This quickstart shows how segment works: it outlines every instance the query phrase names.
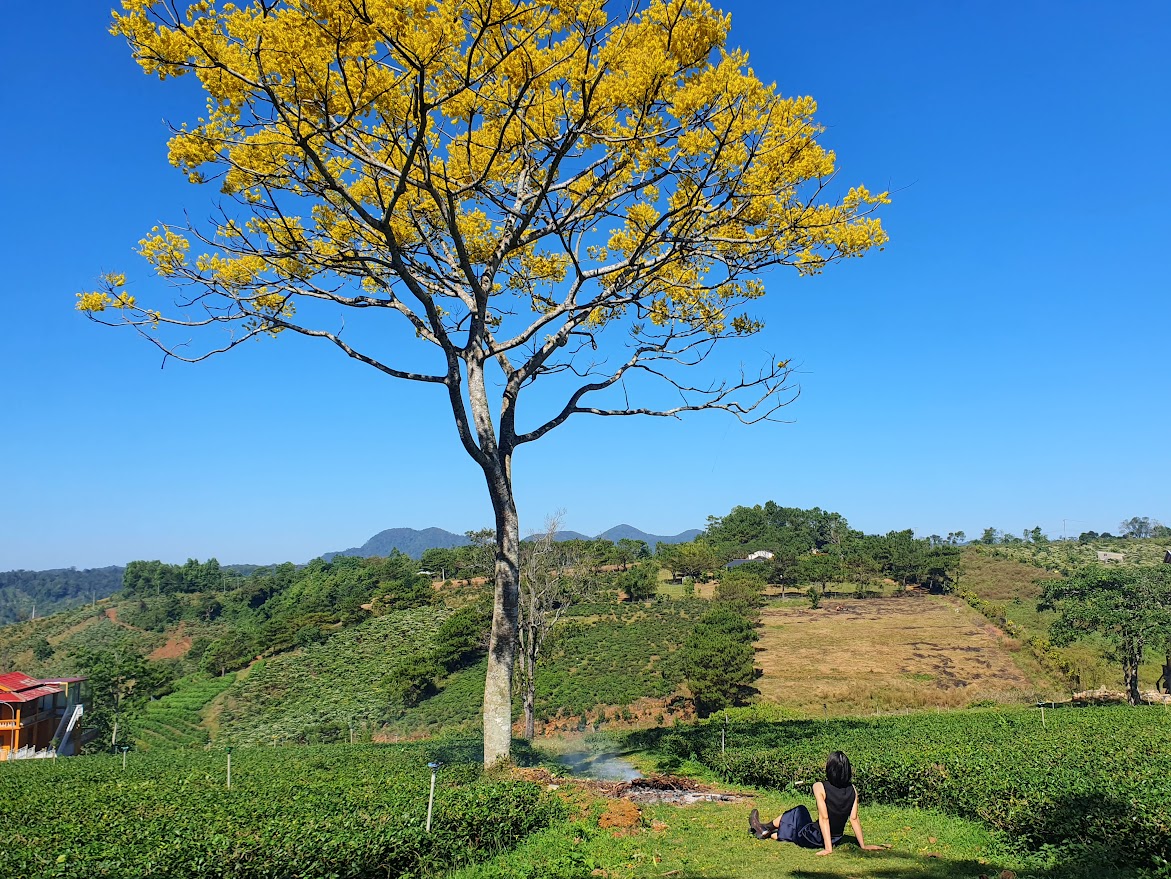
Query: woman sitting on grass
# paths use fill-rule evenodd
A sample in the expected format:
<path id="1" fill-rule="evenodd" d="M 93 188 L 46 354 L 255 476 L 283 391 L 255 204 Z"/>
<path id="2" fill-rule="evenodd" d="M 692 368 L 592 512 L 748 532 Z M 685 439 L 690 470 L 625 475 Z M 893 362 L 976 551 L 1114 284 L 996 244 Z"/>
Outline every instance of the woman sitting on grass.
<path id="1" fill-rule="evenodd" d="M 861 849 L 870 851 L 881 850 L 882 846 L 865 844 L 858 814 L 858 796 L 852 782 L 852 769 L 848 756 L 836 750 L 829 757 L 826 764 L 826 780 L 812 785 L 818 813 L 816 823 L 804 805 L 799 805 L 787 811 L 765 826 L 760 823 L 758 810 L 753 809 L 749 817 L 750 829 L 758 838 L 792 842 L 803 847 L 820 849 L 817 855 L 828 855 L 841 840 L 847 819 L 853 830 L 857 843 Z"/>

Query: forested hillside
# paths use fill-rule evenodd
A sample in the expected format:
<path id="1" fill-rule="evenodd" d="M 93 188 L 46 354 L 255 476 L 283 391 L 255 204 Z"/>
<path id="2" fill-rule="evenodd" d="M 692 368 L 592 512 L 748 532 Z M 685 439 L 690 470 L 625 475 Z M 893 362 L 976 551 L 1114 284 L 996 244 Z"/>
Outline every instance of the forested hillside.
<path id="1" fill-rule="evenodd" d="M 19 570 L 0 572 L 0 626 L 38 616 L 46 616 L 86 602 L 108 597 L 120 588 L 124 568 L 116 566 L 79 570 L 73 568 L 37 571 Z"/>

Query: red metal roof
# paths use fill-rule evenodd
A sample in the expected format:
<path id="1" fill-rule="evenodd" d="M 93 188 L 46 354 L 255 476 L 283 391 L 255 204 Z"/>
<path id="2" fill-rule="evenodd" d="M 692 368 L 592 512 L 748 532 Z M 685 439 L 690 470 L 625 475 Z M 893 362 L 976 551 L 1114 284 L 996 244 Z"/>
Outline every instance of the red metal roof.
<path id="1" fill-rule="evenodd" d="M 43 696 L 53 695 L 63 692 L 62 688 L 54 685 L 47 684 L 29 689 L 23 690 L 17 693 L 5 692 L 0 692 L 0 702 L 7 702 L 11 703 L 15 702 L 22 703 L 33 701 Z"/>
<path id="2" fill-rule="evenodd" d="M 29 702 L 44 696 L 57 694 L 63 692 L 63 688 L 52 682 L 37 680 L 19 672 L 0 674 L 0 702 L 17 703 Z"/>
<path id="3" fill-rule="evenodd" d="M 0 674 L 0 690 L 17 691 L 36 686 L 41 682 L 31 678 L 20 672 L 10 672 L 8 673 Z"/>

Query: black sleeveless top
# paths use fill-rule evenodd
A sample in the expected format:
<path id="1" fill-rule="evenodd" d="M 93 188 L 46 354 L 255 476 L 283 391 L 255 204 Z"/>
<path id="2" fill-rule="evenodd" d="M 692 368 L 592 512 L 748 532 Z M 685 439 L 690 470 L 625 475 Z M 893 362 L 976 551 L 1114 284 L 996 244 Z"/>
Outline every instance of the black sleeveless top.
<path id="1" fill-rule="evenodd" d="M 838 787 L 827 781 L 823 781 L 823 785 L 829 819 L 831 837 L 836 838 L 842 835 L 856 800 L 856 792 L 854 786 Z"/>

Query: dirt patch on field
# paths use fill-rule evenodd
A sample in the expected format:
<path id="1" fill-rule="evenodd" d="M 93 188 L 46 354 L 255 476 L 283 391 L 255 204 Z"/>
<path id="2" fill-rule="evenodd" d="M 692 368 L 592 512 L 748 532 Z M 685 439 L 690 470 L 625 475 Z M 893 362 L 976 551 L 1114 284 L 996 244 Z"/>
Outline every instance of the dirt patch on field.
<path id="1" fill-rule="evenodd" d="M 671 775 L 656 774 L 628 781 L 602 781 L 554 775 L 543 767 L 515 769 L 515 774 L 526 780 L 545 785 L 550 790 L 584 790 L 596 796 L 645 804 L 652 803 L 669 803 L 677 805 L 686 805 L 702 802 L 740 802 L 747 798 L 743 795 L 724 792 L 691 778 Z M 611 809 L 607 808 L 607 813 L 629 817 L 638 812 L 625 806 Z"/>
<path id="2" fill-rule="evenodd" d="M 625 706 L 606 705 L 598 706 L 582 715 L 572 714 L 561 714 L 537 723 L 537 733 L 544 737 L 561 737 L 566 734 L 580 733 L 588 729 L 595 729 L 604 724 L 607 730 L 637 729 L 652 726 L 691 721 L 695 716 L 694 707 L 689 700 L 678 695 L 667 697 L 643 697 Z M 514 729 L 518 735 L 523 734 L 524 720 L 520 717 L 514 724 Z"/>
<path id="3" fill-rule="evenodd" d="M 895 598 L 834 600 L 815 610 L 807 608 L 768 608 L 762 613 L 763 632 L 757 644 L 756 664 L 764 673 L 755 683 L 765 700 L 796 707 L 812 713 L 862 713 L 936 707 L 959 707 L 982 699 L 1013 700 L 1032 698 L 1035 688 L 1011 658 L 1011 644 L 981 617 L 957 599 L 919 594 Z"/>
<path id="4" fill-rule="evenodd" d="M 169 636 L 167 642 L 149 654 L 148 659 L 153 660 L 165 660 L 181 658 L 186 655 L 192 645 L 192 639 L 184 633 L 184 628 L 182 624 Z"/>

